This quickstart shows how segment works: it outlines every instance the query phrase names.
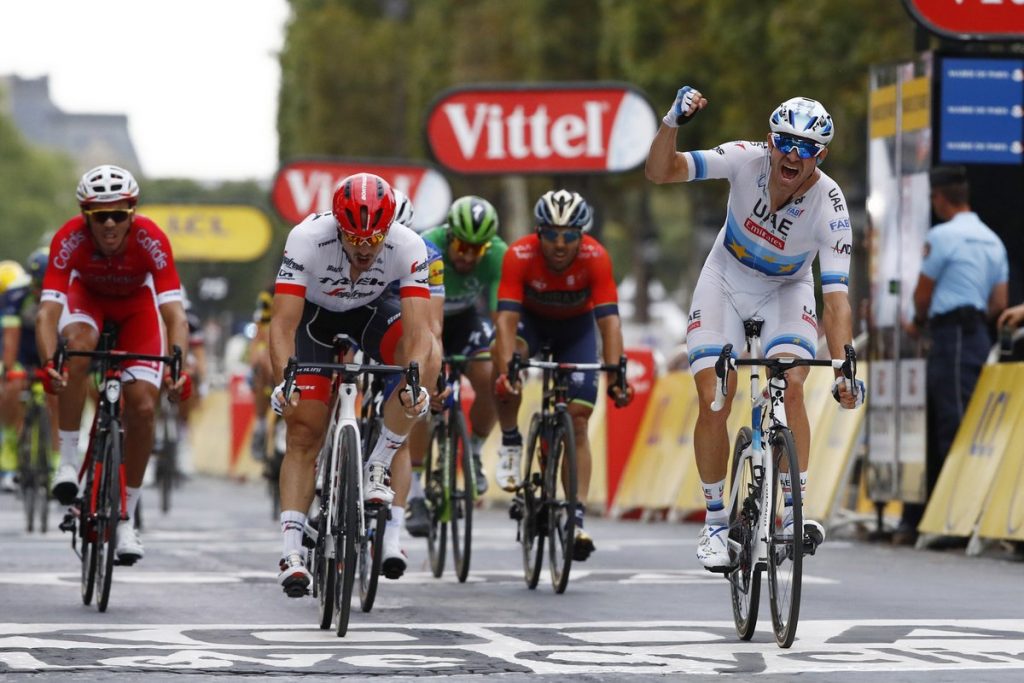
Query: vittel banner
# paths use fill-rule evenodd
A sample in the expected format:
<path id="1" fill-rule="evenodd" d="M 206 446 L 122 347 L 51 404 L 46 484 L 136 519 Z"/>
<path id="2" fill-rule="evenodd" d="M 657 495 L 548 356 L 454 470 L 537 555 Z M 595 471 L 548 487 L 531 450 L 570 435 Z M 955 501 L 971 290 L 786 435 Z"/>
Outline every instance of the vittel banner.
<path id="1" fill-rule="evenodd" d="M 435 159 L 446 168 L 463 174 L 550 173 L 596 173 L 628 171 L 644 161 L 657 128 L 657 117 L 644 95 L 628 84 L 599 83 L 506 84 L 466 86 L 445 91 L 437 98 L 429 112 L 426 124 L 428 143 Z"/>
<path id="2" fill-rule="evenodd" d="M 429 165 L 404 162 L 361 161 L 357 159 L 325 159 L 321 160 L 299 160 L 288 162 L 277 171 L 271 194 L 272 205 L 287 222 L 298 223 L 311 213 L 330 211 L 334 192 L 344 178 L 355 173 L 366 172 L 378 175 L 403 192 L 412 200 L 414 208 L 414 227 L 421 228 L 436 226 L 443 222 L 452 199 L 450 186 L 442 174 Z"/>

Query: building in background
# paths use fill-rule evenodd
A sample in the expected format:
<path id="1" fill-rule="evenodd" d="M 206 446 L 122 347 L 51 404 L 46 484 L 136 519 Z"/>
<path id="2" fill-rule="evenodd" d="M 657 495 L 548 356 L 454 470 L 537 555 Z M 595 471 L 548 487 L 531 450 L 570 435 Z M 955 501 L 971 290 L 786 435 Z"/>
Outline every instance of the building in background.
<path id="1" fill-rule="evenodd" d="M 63 112 L 50 99 L 48 76 L 27 79 L 16 75 L 0 76 L 0 111 L 11 117 L 15 125 L 30 143 L 55 149 L 65 153 L 74 160 L 80 173 L 99 164 L 112 163 L 142 174 L 137 155 L 129 134 L 127 116 L 122 114 L 84 114 Z"/>

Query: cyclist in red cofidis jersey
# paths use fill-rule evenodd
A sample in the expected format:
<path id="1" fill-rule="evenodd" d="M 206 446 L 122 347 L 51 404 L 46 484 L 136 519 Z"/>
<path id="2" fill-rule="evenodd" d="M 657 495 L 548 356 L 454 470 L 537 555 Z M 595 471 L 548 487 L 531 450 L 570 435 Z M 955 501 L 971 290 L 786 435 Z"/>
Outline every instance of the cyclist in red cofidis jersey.
<path id="1" fill-rule="evenodd" d="M 519 484 L 522 438 L 516 422 L 521 400 L 519 378 L 507 377 L 508 365 L 515 351 L 528 358 L 548 346 L 558 362 L 597 363 L 597 331 L 601 336 L 604 363 L 617 364 L 624 348 L 611 260 L 603 246 L 586 232 L 593 223 L 592 209 L 580 194 L 564 190 L 546 192 L 535 205 L 536 232 L 512 243 L 505 254 L 498 293 L 496 335 L 493 349 L 495 388 L 502 436 L 495 479 L 505 491 L 514 491 Z M 598 394 L 598 376 L 596 370 L 573 373 L 569 390 L 571 399 L 568 409 L 574 427 L 578 473 L 578 502 L 573 552 L 575 560 L 586 560 L 596 547 L 583 527 L 585 506 L 589 491 L 591 460 L 587 426 Z M 620 407 L 629 403 L 633 392 L 629 386 L 624 394 L 609 382 L 609 393 Z"/>
<path id="2" fill-rule="evenodd" d="M 135 212 L 140 188 L 131 173 L 114 165 L 101 165 L 83 174 L 75 193 L 82 212 L 59 229 L 51 241 L 36 324 L 37 346 L 46 370 L 44 382 L 47 391 L 58 394 L 60 463 L 52 482 L 52 493 L 63 505 L 70 505 L 78 495 L 78 444 L 89 369 L 89 358 L 70 357 L 62 374 L 57 372 L 52 361 L 60 334 L 71 351 L 94 351 L 105 323 L 112 323 L 118 329 L 115 349 L 137 354 L 166 355 L 169 344 L 187 349 L 189 336 L 180 283 L 168 237 L 155 222 Z M 161 386 L 166 386 L 173 401 L 186 400 L 191 392 L 191 379 L 185 372 L 174 385 L 159 363 L 132 361 L 124 363 L 124 416 L 128 522 L 117 525 L 116 557 L 128 565 L 145 554 L 133 523 L 154 438 L 154 418 Z"/>

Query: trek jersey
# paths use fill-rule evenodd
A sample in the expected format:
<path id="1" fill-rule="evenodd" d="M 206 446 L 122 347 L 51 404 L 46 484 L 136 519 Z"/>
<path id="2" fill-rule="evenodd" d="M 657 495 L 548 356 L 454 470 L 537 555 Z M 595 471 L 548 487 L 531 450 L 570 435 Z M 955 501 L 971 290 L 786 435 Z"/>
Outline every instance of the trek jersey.
<path id="1" fill-rule="evenodd" d="M 812 278 L 811 270 L 815 254 L 819 257 L 823 292 L 846 292 L 848 288 L 852 237 L 851 225 L 844 195 L 835 181 L 819 170 L 820 178 L 806 193 L 771 213 L 767 184 L 769 169 L 769 152 L 765 142 L 734 141 L 721 145 L 711 150 L 686 152 L 690 180 L 728 179 L 730 183 L 726 220 L 708 257 L 709 262 L 719 253 L 725 252 L 731 257 L 717 260 L 727 263 L 725 276 L 749 276 L 767 283 Z"/>
<path id="2" fill-rule="evenodd" d="M 351 278 L 351 262 L 342 246 L 337 222 L 331 213 L 310 215 L 289 233 L 275 286 L 275 292 L 303 297 L 308 301 L 330 311 L 341 312 L 352 310 L 370 303 L 379 297 L 393 280 L 400 281 L 399 296 L 429 298 L 427 253 L 425 243 L 414 231 L 400 224 L 391 227 L 373 265 L 353 282 Z"/>
<path id="3" fill-rule="evenodd" d="M 120 254 L 105 257 L 96 249 L 84 217 L 78 216 L 68 221 L 56 234 L 51 242 L 48 266 L 45 273 L 41 301 L 53 301 L 66 306 L 69 287 L 73 274 L 87 291 L 103 298 L 118 298 L 131 296 L 151 280 L 158 305 L 181 300 L 180 281 L 176 270 L 169 240 L 163 231 L 151 220 L 136 213 L 125 239 L 125 246 Z"/>
<path id="4" fill-rule="evenodd" d="M 423 238 L 436 246 L 441 253 L 444 265 L 444 290 L 445 296 L 444 313 L 446 317 L 462 313 L 475 308 L 480 298 L 486 296 L 488 308 L 492 313 L 497 308 L 498 288 L 501 279 L 502 263 L 509 246 L 499 237 L 495 236 L 472 272 L 467 274 L 458 273 L 451 262 L 448 252 L 448 228 L 440 226 L 421 234 Z"/>
<path id="5" fill-rule="evenodd" d="M 613 277 L 610 257 L 602 245 L 592 237 L 584 235 L 576 258 L 564 271 L 554 272 L 547 266 L 541 248 L 539 236 L 535 233 L 511 243 L 504 258 L 497 306 L 498 310 L 520 311 L 525 310 L 543 318 L 566 319 L 592 311 L 597 318 L 617 314 L 617 290 Z"/>

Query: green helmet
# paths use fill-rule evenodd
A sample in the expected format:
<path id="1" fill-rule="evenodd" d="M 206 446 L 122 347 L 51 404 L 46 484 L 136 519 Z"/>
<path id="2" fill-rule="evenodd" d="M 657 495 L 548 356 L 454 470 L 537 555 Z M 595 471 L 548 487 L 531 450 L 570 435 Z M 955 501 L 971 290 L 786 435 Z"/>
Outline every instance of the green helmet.
<path id="1" fill-rule="evenodd" d="M 495 209 L 491 203 L 478 196 L 469 195 L 457 199 L 450 208 L 447 218 L 447 224 L 451 235 L 463 242 L 476 245 L 488 243 L 497 233 L 499 225 L 499 220 Z"/>

